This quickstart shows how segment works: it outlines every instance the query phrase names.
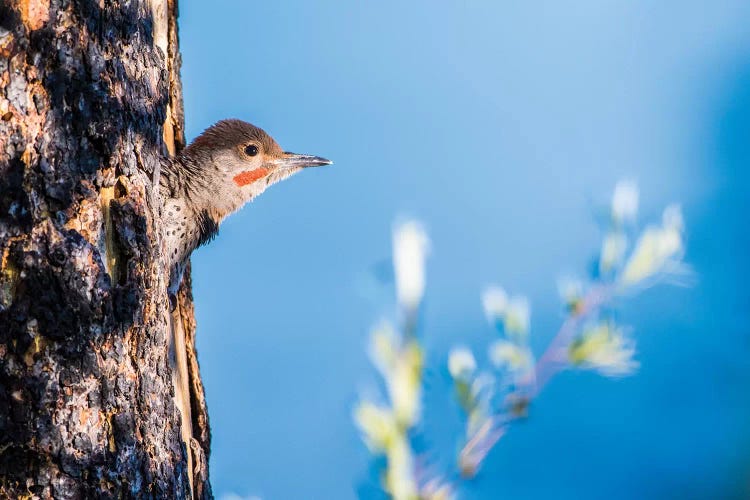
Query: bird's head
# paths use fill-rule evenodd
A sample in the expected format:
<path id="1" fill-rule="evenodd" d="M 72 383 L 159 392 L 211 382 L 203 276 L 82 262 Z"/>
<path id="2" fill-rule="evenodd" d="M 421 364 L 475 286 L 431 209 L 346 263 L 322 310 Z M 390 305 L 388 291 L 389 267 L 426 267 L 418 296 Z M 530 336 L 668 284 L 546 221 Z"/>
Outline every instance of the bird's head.
<path id="1" fill-rule="evenodd" d="M 187 147 L 183 154 L 191 159 L 193 164 L 199 166 L 207 180 L 207 195 L 218 197 L 211 201 L 217 204 L 218 215 L 222 217 L 235 210 L 261 193 L 269 186 L 294 174 L 305 168 L 332 164 L 329 160 L 316 156 L 286 152 L 264 130 L 241 120 L 229 119 L 220 121 L 206 130 Z"/>

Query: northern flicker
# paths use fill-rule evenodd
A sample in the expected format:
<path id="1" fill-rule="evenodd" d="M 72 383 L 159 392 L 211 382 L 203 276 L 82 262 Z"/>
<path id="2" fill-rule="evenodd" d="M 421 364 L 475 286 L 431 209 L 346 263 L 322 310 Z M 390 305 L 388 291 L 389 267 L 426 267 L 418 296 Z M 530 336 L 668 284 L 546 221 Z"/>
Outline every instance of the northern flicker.
<path id="1" fill-rule="evenodd" d="M 159 182 L 163 206 L 164 234 L 168 261 L 170 268 L 170 281 L 168 289 L 172 306 L 188 259 L 193 250 L 209 241 L 215 236 L 222 221 L 229 215 L 259 195 L 270 186 L 306 168 L 331 164 L 329 160 L 316 156 L 297 154 L 283 151 L 272 137 L 261 129 L 241 120 L 231 119 L 220 121 L 203 132 L 178 156 L 166 160 L 162 167 Z"/>

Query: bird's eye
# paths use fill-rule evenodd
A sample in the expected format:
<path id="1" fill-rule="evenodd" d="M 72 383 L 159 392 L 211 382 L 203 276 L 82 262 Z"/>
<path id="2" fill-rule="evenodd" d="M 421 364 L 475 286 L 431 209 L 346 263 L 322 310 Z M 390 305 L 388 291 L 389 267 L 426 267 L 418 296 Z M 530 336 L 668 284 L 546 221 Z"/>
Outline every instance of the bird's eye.
<path id="1" fill-rule="evenodd" d="M 244 150 L 245 154 L 249 156 L 254 156 L 258 154 L 258 147 L 255 145 L 251 144 L 251 145 L 246 146 Z"/>

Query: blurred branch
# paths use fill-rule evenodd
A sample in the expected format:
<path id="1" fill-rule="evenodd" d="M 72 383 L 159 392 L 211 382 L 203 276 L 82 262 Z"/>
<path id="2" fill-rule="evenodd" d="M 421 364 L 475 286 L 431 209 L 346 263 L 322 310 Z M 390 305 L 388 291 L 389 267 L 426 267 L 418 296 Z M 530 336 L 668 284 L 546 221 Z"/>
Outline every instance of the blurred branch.
<path id="1" fill-rule="evenodd" d="M 474 476 L 488 453 L 514 420 L 526 417 L 530 403 L 556 374 L 567 368 L 593 369 L 606 376 L 624 376 L 633 373 L 639 364 L 634 360 L 635 344 L 614 321 L 609 310 L 616 298 L 632 294 L 668 276 L 684 273 L 686 268 L 681 261 L 684 252 L 682 217 L 678 206 L 674 205 L 665 208 L 661 225 L 647 226 L 632 245 L 628 245 L 634 230 L 638 204 L 638 188 L 630 182 L 619 182 L 615 189 L 596 270 L 587 285 L 577 280 L 562 281 L 559 288 L 567 311 L 567 317 L 540 358 L 535 362 L 527 343 L 529 316 L 525 298 L 508 299 L 504 290 L 496 285 L 487 289 L 483 297 L 485 312 L 502 337 L 490 346 L 488 355 L 497 372 L 474 376 L 474 370 L 458 371 L 449 367 L 459 402 L 467 415 L 467 439 L 458 459 L 461 472 L 466 477 Z M 449 357 L 471 358 L 474 366 L 473 355 L 464 348 L 454 348 Z M 464 394 L 468 385 L 473 388 L 475 404 L 466 406 Z M 491 379 L 493 389 L 480 398 L 483 377 Z"/>
<path id="2" fill-rule="evenodd" d="M 423 351 L 417 335 L 417 318 L 425 283 L 424 267 L 429 245 L 426 233 L 420 225 L 412 220 L 395 227 L 393 242 L 393 255 L 397 294 L 402 315 L 402 329 L 397 329 L 388 323 L 382 324 L 372 332 L 370 355 L 383 379 L 387 394 L 387 402 L 380 404 L 370 401 L 362 401 L 355 407 L 354 418 L 372 455 L 386 459 L 381 481 L 384 489 L 394 499 L 415 499 L 422 498 L 435 500 L 448 499 L 452 490 L 437 477 L 430 477 L 418 466 L 412 444 L 415 429 L 421 418 L 421 396 L 423 381 Z"/>
<path id="3" fill-rule="evenodd" d="M 531 306 L 526 297 L 509 294 L 499 286 L 488 287 L 481 297 L 487 320 L 498 330 L 499 338 L 487 346 L 491 369 L 480 371 L 472 351 L 465 347 L 454 347 L 449 354 L 448 369 L 453 381 L 456 399 L 466 416 L 465 443 L 457 455 L 461 477 L 470 478 L 476 474 L 486 456 L 514 422 L 527 416 L 530 403 L 555 375 L 568 368 L 590 369 L 611 377 L 628 375 L 636 371 L 635 342 L 614 321 L 610 310 L 616 299 L 631 295 L 670 276 L 685 274 L 687 268 L 682 262 L 684 248 L 682 215 L 678 206 L 672 205 L 664 209 L 661 224 L 648 226 L 634 239 L 638 204 L 638 189 L 633 183 L 621 182 L 615 188 L 596 270 L 586 285 L 577 279 L 560 282 L 560 292 L 567 311 L 567 317 L 537 362 L 529 346 Z M 383 404 L 365 400 L 356 405 L 355 419 L 370 450 L 377 457 L 384 457 L 381 486 L 394 499 L 445 499 L 453 497 L 453 487 L 438 476 L 429 477 L 420 466 L 412 446 L 415 430 L 421 419 L 423 352 L 417 332 L 417 318 L 425 283 L 424 262 L 429 248 L 426 233 L 416 221 L 410 221 L 397 226 L 394 235 L 393 254 L 397 294 L 403 317 L 403 326 L 400 331 L 385 323 L 372 334 L 371 356 L 387 387 L 387 401 Z"/>

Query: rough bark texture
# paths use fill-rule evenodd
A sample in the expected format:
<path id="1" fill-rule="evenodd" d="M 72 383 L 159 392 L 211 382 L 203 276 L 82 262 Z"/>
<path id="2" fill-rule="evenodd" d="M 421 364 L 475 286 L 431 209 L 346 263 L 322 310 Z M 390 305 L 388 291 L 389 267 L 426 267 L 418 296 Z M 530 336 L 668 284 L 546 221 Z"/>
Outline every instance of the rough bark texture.
<path id="1" fill-rule="evenodd" d="M 211 497 L 206 465 L 210 440 L 204 400 L 194 349 L 195 326 L 189 289 L 182 288 L 179 315 L 170 315 L 166 291 L 167 277 L 161 260 L 160 207 L 154 180 L 162 156 L 184 147 L 175 0 L 1 0 L 0 5 L 0 367 L 0 498 L 34 497 L 49 498 L 186 498 L 193 492 L 197 498 Z M 169 349 L 175 318 L 184 332 L 188 362 L 192 426 L 190 443 L 181 438 L 181 415 L 174 403 L 173 364 Z"/>

